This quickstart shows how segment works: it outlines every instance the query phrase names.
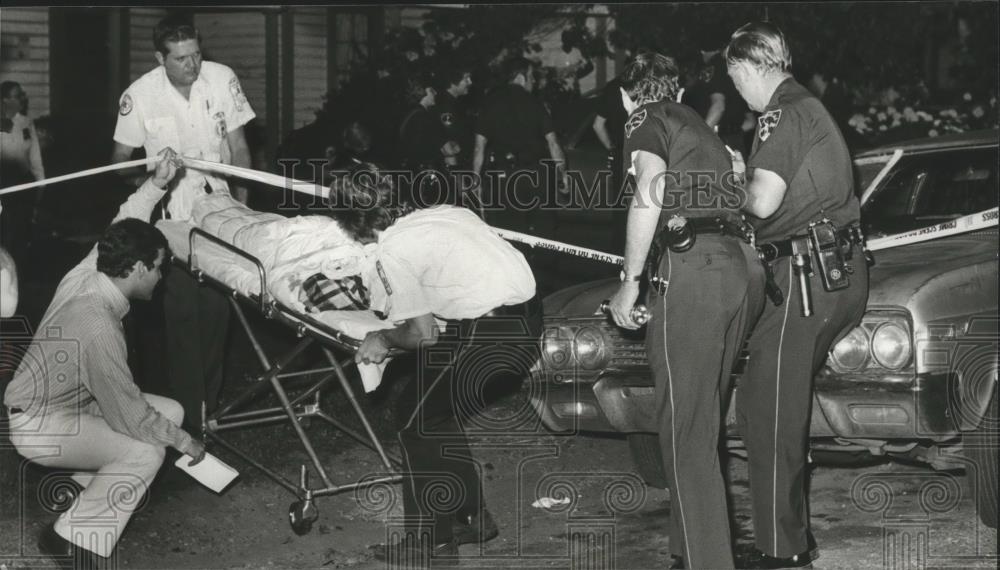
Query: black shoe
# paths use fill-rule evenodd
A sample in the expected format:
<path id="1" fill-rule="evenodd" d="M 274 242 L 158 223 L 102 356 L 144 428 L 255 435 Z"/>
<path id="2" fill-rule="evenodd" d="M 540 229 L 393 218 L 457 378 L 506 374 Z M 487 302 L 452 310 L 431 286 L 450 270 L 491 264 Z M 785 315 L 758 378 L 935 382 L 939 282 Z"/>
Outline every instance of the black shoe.
<path id="1" fill-rule="evenodd" d="M 678 555 L 671 555 L 670 560 L 670 564 L 668 568 L 672 570 L 682 570 L 686 568 L 685 566 L 683 557 Z"/>
<path id="2" fill-rule="evenodd" d="M 453 540 L 456 546 L 471 543 L 484 543 L 497 537 L 499 533 L 498 528 L 491 514 L 488 510 L 484 509 L 477 515 L 458 516 L 455 522 L 452 526 Z"/>
<path id="3" fill-rule="evenodd" d="M 374 559 L 407 568 L 418 568 L 428 566 L 433 557 L 435 566 L 458 561 L 458 550 L 456 542 L 452 540 L 430 546 L 422 542 L 412 534 L 408 534 L 403 540 L 387 545 L 379 545 L 372 547 Z"/>
<path id="4" fill-rule="evenodd" d="M 56 532 L 53 525 L 48 525 L 40 533 L 37 544 L 40 552 L 50 557 L 62 568 L 69 570 L 90 570 L 100 568 L 99 556 L 66 540 Z"/>
<path id="5" fill-rule="evenodd" d="M 811 549 L 793 556 L 780 558 L 768 555 L 759 550 L 755 549 L 750 554 L 741 558 L 736 561 L 736 567 L 742 569 L 775 569 L 798 568 L 812 568 L 812 561 L 819 557 L 815 555 L 815 549 Z"/>

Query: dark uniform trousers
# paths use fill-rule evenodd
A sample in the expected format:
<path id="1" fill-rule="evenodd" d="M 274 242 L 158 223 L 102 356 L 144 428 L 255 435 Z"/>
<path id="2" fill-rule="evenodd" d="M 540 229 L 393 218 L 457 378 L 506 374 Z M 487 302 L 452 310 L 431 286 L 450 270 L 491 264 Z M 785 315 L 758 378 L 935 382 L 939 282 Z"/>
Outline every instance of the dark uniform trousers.
<path id="1" fill-rule="evenodd" d="M 478 514 L 482 508 L 481 475 L 477 471 L 464 428 L 484 406 L 498 394 L 516 390 L 538 357 L 538 341 L 541 330 L 541 312 L 525 317 L 488 317 L 450 322 L 436 344 L 422 346 L 417 353 L 416 373 L 407 381 L 397 402 L 396 418 L 403 463 L 402 489 L 405 523 L 410 532 L 432 532 L 433 544 L 451 541 L 454 518 Z M 411 361 L 396 360 L 392 368 Z"/>
<path id="2" fill-rule="evenodd" d="M 784 294 L 785 302 L 780 307 L 768 302 L 749 342 L 749 361 L 736 393 L 737 420 L 747 449 L 756 545 L 763 553 L 784 558 L 807 551 L 808 509 L 806 497 L 808 440 L 814 375 L 823 364 L 832 345 L 861 321 L 866 306 L 868 291 L 868 267 L 858 246 L 854 246 L 853 263 L 854 271 L 849 288 L 831 292 L 826 292 L 818 275 L 810 279 L 813 309 L 813 316 L 803 317 L 798 277 L 794 274 L 788 257 L 778 259 L 772 265 L 776 283 Z"/>
<path id="3" fill-rule="evenodd" d="M 651 315 L 646 340 L 648 353 L 655 383 L 662 455 L 671 493 L 671 548 L 674 554 L 684 556 L 687 568 L 733 568 L 733 561 L 725 487 L 720 464 L 721 399 L 729 392 L 731 372 L 745 338 L 761 312 L 764 296 L 764 273 L 753 247 L 733 237 L 705 234 L 698 236 L 693 248 L 683 253 L 665 252 L 660 260 L 659 277 L 667 281 L 664 291 L 659 294 L 651 292 Z"/>
<path id="4" fill-rule="evenodd" d="M 195 428 L 201 427 L 202 401 L 210 413 L 216 406 L 223 379 L 223 368 L 230 312 L 230 308 L 226 297 L 208 285 L 199 284 L 190 274 L 182 270 L 176 269 L 167 272 L 163 290 L 166 333 L 167 361 L 167 378 L 172 395 L 184 408 L 186 425 Z"/>

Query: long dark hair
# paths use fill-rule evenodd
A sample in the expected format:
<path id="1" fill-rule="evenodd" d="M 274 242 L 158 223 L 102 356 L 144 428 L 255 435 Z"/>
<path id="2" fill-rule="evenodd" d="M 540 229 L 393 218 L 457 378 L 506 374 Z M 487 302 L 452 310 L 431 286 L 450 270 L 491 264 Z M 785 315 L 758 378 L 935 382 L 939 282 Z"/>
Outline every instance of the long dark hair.
<path id="1" fill-rule="evenodd" d="M 369 162 L 363 162 L 350 166 L 345 170 L 334 173 L 328 200 L 329 215 L 355 240 L 361 242 L 373 241 L 376 236 L 375 232 L 385 230 L 401 217 L 413 211 L 412 205 L 400 201 L 394 180 L 389 176 L 382 173 L 378 166 Z"/>

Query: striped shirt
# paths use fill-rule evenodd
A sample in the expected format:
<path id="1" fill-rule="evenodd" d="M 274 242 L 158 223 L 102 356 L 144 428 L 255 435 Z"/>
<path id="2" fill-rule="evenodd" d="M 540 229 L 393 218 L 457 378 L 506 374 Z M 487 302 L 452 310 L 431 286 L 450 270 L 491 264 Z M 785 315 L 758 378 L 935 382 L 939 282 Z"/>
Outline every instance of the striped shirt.
<path id="1" fill-rule="evenodd" d="M 189 450 L 193 438 L 149 405 L 134 382 L 127 361 L 127 351 L 122 321 L 130 307 L 129 301 L 108 276 L 96 269 L 97 251 L 96 245 L 83 261 L 62 279 L 31 344 L 6 391 L 4 402 L 8 408 L 19 408 L 32 417 L 54 412 L 101 415 L 113 430 L 149 444 L 172 446 L 185 453 Z M 147 180 L 121 207 L 115 221 L 130 217 L 148 220 L 153 209 L 166 193 Z"/>

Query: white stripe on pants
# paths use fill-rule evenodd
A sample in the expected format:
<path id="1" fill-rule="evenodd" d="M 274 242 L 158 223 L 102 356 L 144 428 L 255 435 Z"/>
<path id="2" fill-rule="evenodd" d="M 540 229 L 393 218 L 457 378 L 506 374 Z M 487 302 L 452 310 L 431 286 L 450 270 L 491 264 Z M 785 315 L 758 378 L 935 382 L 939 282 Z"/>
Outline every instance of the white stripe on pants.
<path id="1" fill-rule="evenodd" d="M 29 417 L 22 414 L 11 418 L 11 440 L 21 455 L 41 465 L 94 472 L 87 475 L 73 477 L 79 483 L 87 483 L 72 505 L 55 523 L 55 530 L 60 536 L 76 545 L 106 557 L 111 555 L 120 536 L 163 462 L 165 455 L 165 446 L 145 443 L 113 430 L 100 415 L 68 409 L 52 411 L 43 416 Z M 173 399 L 144 393 L 143 397 L 158 411 L 179 426 L 183 419 L 183 408 Z"/>

